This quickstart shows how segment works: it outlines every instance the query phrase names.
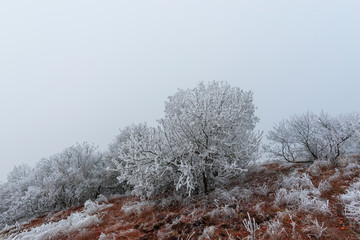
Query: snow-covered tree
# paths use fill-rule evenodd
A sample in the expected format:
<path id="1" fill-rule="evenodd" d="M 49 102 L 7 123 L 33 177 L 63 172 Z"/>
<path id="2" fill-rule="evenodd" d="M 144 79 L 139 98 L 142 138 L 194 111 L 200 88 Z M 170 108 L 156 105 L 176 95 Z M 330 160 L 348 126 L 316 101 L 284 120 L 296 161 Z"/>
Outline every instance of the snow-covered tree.
<path id="1" fill-rule="evenodd" d="M 284 120 L 274 127 L 269 133 L 267 137 L 271 142 L 266 148 L 272 157 L 281 158 L 291 162 L 311 162 L 320 159 L 324 159 L 334 161 L 340 156 L 352 151 L 349 146 L 353 146 L 352 142 L 356 140 L 355 136 L 359 133 L 360 125 L 360 118 L 358 114 L 344 114 L 333 116 L 323 112 L 318 115 L 308 112 L 302 115 L 296 115 L 288 120 Z"/>
<path id="2" fill-rule="evenodd" d="M 4 224 L 10 224 L 14 223 L 14 219 L 19 220 L 28 217 L 28 211 L 24 205 L 23 202 L 24 197 L 29 189 L 33 183 L 34 172 L 32 168 L 25 164 L 20 165 L 15 167 L 8 175 L 8 181 L 0 186 L 0 229 L 6 225 Z"/>
<path id="3" fill-rule="evenodd" d="M 163 136 L 161 131 L 157 128 L 149 127 L 146 124 L 130 125 L 120 132 L 115 141 L 110 147 L 110 153 L 113 157 L 113 161 L 120 174 L 118 178 L 121 182 L 132 186 L 133 190 L 133 194 L 143 197 L 149 197 L 156 194 L 163 193 L 172 188 L 173 184 L 172 183 L 174 170 L 168 160 L 168 152 L 165 145 L 163 143 Z"/>
<path id="4" fill-rule="evenodd" d="M 95 146 L 87 143 L 77 144 L 66 149 L 59 153 L 43 159 L 36 166 L 37 175 L 36 179 L 41 188 L 49 197 L 48 201 L 53 204 L 54 207 L 59 207 L 61 208 L 76 205 L 83 203 L 87 200 L 96 198 L 102 191 L 107 179 L 106 165 L 102 153 L 98 152 Z"/>
<path id="5" fill-rule="evenodd" d="M 37 216 L 42 215 L 54 210 L 60 210 L 67 207 L 74 206 L 84 203 L 87 199 L 94 199 L 100 194 L 106 194 L 117 193 L 122 190 L 116 178 L 115 174 L 107 170 L 107 164 L 102 153 L 98 152 L 95 146 L 87 143 L 72 146 L 59 153 L 43 159 L 33 168 L 23 165 L 14 168 L 8 177 L 8 181 L 0 186 L 0 193 L 3 199 L 0 202 L 0 228 L 8 224 L 12 224 L 17 221 L 22 221 Z"/>
<path id="6" fill-rule="evenodd" d="M 206 193 L 230 178 L 240 173 L 249 162 L 257 158 L 258 148 L 261 134 L 254 132 L 255 125 L 258 120 L 254 115 L 255 108 L 252 101 L 252 93 L 235 88 L 224 82 L 214 82 L 208 84 L 200 83 L 195 89 L 180 90 L 166 102 L 165 117 L 159 120 L 160 125 L 156 128 L 147 127 L 145 124 L 133 125 L 124 129 L 117 137 L 115 141 L 110 147 L 110 151 L 120 173 L 119 179 L 133 186 L 135 194 L 146 197 L 166 191 L 176 191 L 177 193 L 190 195 L 196 192 L 202 192 Z"/>
<path id="7" fill-rule="evenodd" d="M 255 160 L 258 155 L 258 148 L 261 134 L 253 132 L 258 119 L 254 114 L 255 108 L 253 101 L 252 92 L 246 92 L 236 87 L 231 87 L 227 82 L 218 82 L 214 81 L 207 84 L 201 83 L 196 87 L 192 89 L 180 90 L 174 95 L 169 97 L 165 105 L 165 117 L 159 121 L 165 136 L 166 144 L 172 158 L 173 163 L 177 166 L 177 171 L 178 177 L 176 185 L 177 189 L 185 187 L 189 194 L 193 191 L 198 191 L 202 188 L 205 193 L 214 187 L 223 183 L 223 181 L 239 172 L 251 161 Z"/>

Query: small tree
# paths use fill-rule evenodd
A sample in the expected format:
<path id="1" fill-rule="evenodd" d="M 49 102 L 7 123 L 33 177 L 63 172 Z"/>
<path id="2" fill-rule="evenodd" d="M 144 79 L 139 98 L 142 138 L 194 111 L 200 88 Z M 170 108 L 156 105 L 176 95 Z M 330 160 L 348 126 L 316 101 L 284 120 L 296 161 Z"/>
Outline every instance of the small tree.
<path id="1" fill-rule="evenodd" d="M 358 114 L 350 114 L 334 116 L 324 113 L 317 115 L 311 112 L 308 112 L 302 115 L 295 115 L 289 120 L 284 120 L 274 127 L 269 133 L 267 137 L 270 141 L 270 143 L 266 148 L 272 157 L 281 158 L 291 162 L 312 162 L 319 159 L 324 159 L 332 161 L 337 160 L 339 156 L 346 154 L 349 149 L 345 146 L 350 146 L 352 141 L 355 141 L 355 136 L 357 135 L 360 128 L 360 119 Z"/>

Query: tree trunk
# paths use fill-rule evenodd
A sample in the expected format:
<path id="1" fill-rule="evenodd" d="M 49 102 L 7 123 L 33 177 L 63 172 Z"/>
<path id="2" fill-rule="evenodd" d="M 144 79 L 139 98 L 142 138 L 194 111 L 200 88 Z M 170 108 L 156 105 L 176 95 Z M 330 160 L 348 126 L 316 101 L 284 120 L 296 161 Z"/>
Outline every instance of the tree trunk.
<path id="1" fill-rule="evenodd" d="M 203 177 L 204 191 L 207 196 L 208 192 L 207 179 L 205 173 L 206 172 L 202 172 Z"/>

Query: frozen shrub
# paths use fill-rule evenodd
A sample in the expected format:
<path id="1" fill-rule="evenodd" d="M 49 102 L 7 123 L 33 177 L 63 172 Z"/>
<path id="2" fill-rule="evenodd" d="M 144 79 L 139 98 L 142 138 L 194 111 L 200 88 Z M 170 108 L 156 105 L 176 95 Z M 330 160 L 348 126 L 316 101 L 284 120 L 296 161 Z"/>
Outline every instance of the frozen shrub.
<path id="1" fill-rule="evenodd" d="M 160 229 L 157 233 L 157 238 L 161 240 L 166 239 L 170 236 L 169 235 L 170 230 L 168 225 L 166 225 L 165 228 Z"/>
<path id="2" fill-rule="evenodd" d="M 143 211 L 152 207 L 156 204 L 155 203 L 150 201 L 136 201 L 134 202 L 130 202 L 122 206 L 121 210 L 126 214 L 135 214 L 133 213 L 139 214 Z"/>
<path id="3" fill-rule="evenodd" d="M 165 209 L 172 205 L 177 205 L 182 204 L 186 205 L 189 199 L 185 199 L 178 195 L 172 195 L 162 198 L 161 199 L 157 204 L 157 206 L 163 209 L 165 208 Z"/>
<path id="4" fill-rule="evenodd" d="M 103 233 L 101 233 L 98 240 L 105 240 L 114 239 L 110 236 L 112 235 L 107 235 Z"/>
<path id="5" fill-rule="evenodd" d="M 266 233 L 271 239 L 279 239 L 285 235 L 287 235 L 286 231 L 284 228 L 282 223 L 277 219 L 273 219 L 267 224 L 267 228 Z"/>
<path id="6" fill-rule="evenodd" d="M 345 215 L 349 218 L 350 218 L 354 220 L 358 223 L 360 223 L 360 179 L 357 179 L 356 181 L 351 184 L 344 194 L 341 195 L 340 198 L 344 206 L 345 210 Z"/>
<path id="7" fill-rule="evenodd" d="M 296 225 L 297 225 L 295 221 L 293 219 L 293 215 L 291 214 L 289 214 L 290 222 L 291 227 L 292 225 L 292 234 L 291 234 L 294 239 L 295 239 L 299 238 L 297 237 L 298 235 L 296 231 Z"/>
<path id="8" fill-rule="evenodd" d="M 343 176 L 344 178 L 348 178 L 350 179 L 359 172 L 360 168 L 360 164 L 358 163 L 350 162 L 343 170 Z"/>
<path id="9" fill-rule="evenodd" d="M 184 215 L 180 215 L 182 216 L 177 217 L 174 219 L 173 220 L 171 224 L 170 223 L 170 227 L 174 226 L 178 224 L 185 218 Z"/>
<path id="10" fill-rule="evenodd" d="M 325 169 L 332 168 L 332 163 L 331 161 L 323 160 L 318 160 L 314 162 L 313 162 L 309 168 L 308 167 L 307 172 L 314 176 L 317 176 L 322 173 L 322 168 L 327 168 Z"/>
<path id="11" fill-rule="evenodd" d="M 276 193 L 275 205 L 279 206 L 283 204 L 290 208 L 294 210 L 306 211 L 310 212 L 311 211 L 315 211 L 323 213 L 329 213 L 328 200 L 323 200 L 318 197 L 313 195 L 310 191 L 306 190 L 292 189 L 288 190 L 281 187 Z"/>
<path id="12" fill-rule="evenodd" d="M 187 214 L 187 216 L 194 220 L 196 220 L 203 216 L 206 211 L 205 207 L 202 207 L 198 208 L 194 206 L 193 210 Z"/>
<path id="13" fill-rule="evenodd" d="M 285 211 L 278 211 L 276 217 L 278 219 L 281 221 L 283 221 L 286 216 L 289 215 L 287 216 L 292 216 L 291 211 L 288 209 L 283 210 Z"/>
<path id="14" fill-rule="evenodd" d="M 237 205 L 240 203 L 246 204 L 250 203 L 253 196 L 254 191 L 255 190 L 237 186 L 229 190 L 222 188 L 216 189 L 212 192 L 210 196 L 215 201 L 213 202 L 229 205 Z"/>
<path id="15" fill-rule="evenodd" d="M 232 234 L 231 235 L 227 229 L 225 229 L 227 234 L 227 239 L 230 240 L 234 240 L 239 238 L 237 237 L 236 239 Z"/>
<path id="16" fill-rule="evenodd" d="M 259 202 L 261 203 L 257 203 L 255 207 L 255 210 L 258 215 L 263 216 L 264 216 L 264 212 L 263 207 L 265 204 L 264 202 Z"/>
<path id="17" fill-rule="evenodd" d="M 251 218 L 249 213 L 247 213 L 248 217 L 248 219 L 244 219 L 243 221 L 243 225 L 244 225 L 249 234 L 249 236 L 247 238 L 250 240 L 256 240 L 256 231 L 260 229 L 259 225 L 255 222 L 255 218 Z"/>
<path id="18" fill-rule="evenodd" d="M 215 189 L 211 194 L 211 195 L 209 196 L 213 198 L 215 202 L 220 202 L 224 204 L 229 204 L 229 205 L 237 203 L 240 193 L 240 188 L 238 187 L 236 187 L 229 190 L 222 188 Z"/>
<path id="19" fill-rule="evenodd" d="M 117 237 L 121 239 L 126 238 L 124 239 L 128 239 L 130 238 L 126 235 L 128 234 L 136 231 L 136 229 L 130 229 L 126 230 L 121 230 L 119 231 L 115 234 L 113 234 L 112 238 L 108 239 L 111 240 L 118 239 L 115 237 Z"/>
<path id="20" fill-rule="evenodd" d="M 99 204 L 90 200 L 87 200 L 84 205 L 84 213 L 89 214 L 87 215 L 95 214 L 97 212 L 109 207 L 113 206 L 113 204 Z"/>
<path id="21" fill-rule="evenodd" d="M 211 217 L 211 219 L 217 220 L 218 219 L 232 219 L 236 214 L 236 213 L 235 209 L 230 207 L 227 205 L 219 207 L 218 207 L 209 212 L 207 215 Z"/>
<path id="22" fill-rule="evenodd" d="M 318 186 L 318 191 L 319 189 L 320 193 L 322 193 L 329 190 L 330 188 L 331 190 L 331 185 L 328 180 L 321 180 Z"/>
<path id="23" fill-rule="evenodd" d="M 287 177 L 284 177 L 280 183 L 281 188 L 282 187 L 284 187 L 287 189 L 297 189 L 302 190 L 306 189 L 308 190 L 315 195 L 319 195 L 320 193 L 318 189 L 314 186 L 312 181 L 309 175 L 305 173 L 304 173 L 301 175 L 300 175 L 296 172 Z"/>
<path id="24" fill-rule="evenodd" d="M 102 203 L 108 203 L 109 199 L 105 196 L 101 194 L 96 198 L 95 202 L 99 204 Z"/>
<path id="25" fill-rule="evenodd" d="M 332 181 L 336 181 L 337 179 L 341 177 L 341 173 L 340 173 L 339 169 L 336 168 L 335 171 L 335 173 L 331 176 L 328 178 L 328 180 L 331 184 Z"/>
<path id="26" fill-rule="evenodd" d="M 226 204 L 232 204 L 236 202 L 239 193 L 239 189 L 240 188 L 236 187 L 230 190 L 229 190 L 222 188 L 215 189 L 214 192 L 210 193 L 213 198 L 216 198 L 216 201 L 220 201 Z"/>
<path id="27" fill-rule="evenodd" d="M 308 174 L 304 174 L 300 176 L 292 175 L 288 177 L 284 177 L 280 185 L 284 187 L 279 189 L 276 193 L 275 200 L 275 205 L 279 206 L 283 204 L 290 208 L 294 210 L 307 211 L 317 211 L 323 213 L 329 213 L 328 201 L 320 198 L 320 190 L 314 186 Z"/>
<path id="28" fill-rule="evenodd" d="M 307 232 L 309 232 L 309 236 L 313 236 L 318 240 L 319 240 L 321 236 L 322 236 L 324 232 L 327 228 L 328 227 L 324 227 L 324 223 L 320 224 L 316 218 L 315 220 L 311 220 L 312 225 L 305 228 L 304 230 Z"/>
<path id="29" fill-rule="evenodd" d="M 320 168 L 327 168 L 331 167 L 331 162 L 324 160 L 319 160 L 315 162 L 311 165 L 318 166 Z"/>
<path id="30" fill-rule="evenodd" d="M 238 200 L 243 202 L 244 203 L 249 203 L 253 196 L 253 191 L 252 189 L 242 188 L 243 189 L 239 189 L 239 191 Z"/>
<path id="31" fill-rule="evenodd" d="M 351 162 L 343 169 L 346 170 L 351 170 L 355 171 L 360 169 L 360 164 L 358 163 Z"/>
<path id="32" fill-rule="evenodd" d="M 215 226 L 208 226 L 210 227 L 205 227 L 205 230 L 204 228 L 202 235 L 198 238 L 201 240 L 205 240 L 209 239 L 207 240 L 213 239 L 215 232 L 214 234 L 215 228 Z"/>
<path id="33" fill-rule="evenodd" d="M 267 184 L 265 183 L 262 185 L 258 185 L 260 186 L 256 187 L 255 191 L 260 195 L 265 196 L 268 194 L 269 190 L 269 188 Z"/>
<path id="34" fill-rule="evenodd" d="M 318 176 L 321 172 L 321 170 L 319 166 L 320 165 L 315 163 L 319 162 L 321 161 L 317 161 L 311 165 L 308 169 L 307 172 L 308 172 L 312 175 L 314 176 Z"/>

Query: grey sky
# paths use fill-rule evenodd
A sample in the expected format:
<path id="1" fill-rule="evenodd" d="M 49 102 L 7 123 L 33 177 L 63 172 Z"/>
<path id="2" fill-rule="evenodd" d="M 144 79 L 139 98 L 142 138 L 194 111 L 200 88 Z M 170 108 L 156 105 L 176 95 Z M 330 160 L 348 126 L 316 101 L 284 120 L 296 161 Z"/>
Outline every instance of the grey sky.
<path id="1" fill-rule="evenodd" d="M 104 150 L 121 128 L 132 123 L 147 122 L 152 124 L 162 116 L 165 100 L 179 88 L 194 87 L 199 81 L 224 80 L 234 86 L 253 91 L 260 119 L 259 129 L 267 131 L 277 122 L 295 113 L 301 113 L 308 110 L 335 113 L 359 111 L 360 95 L 360 0 L 334 1 L 329 0 L 275 1 L 110 1 L 72 0 L 68 1 L 1 1 L 0 6 L 0 138 L 0 181 L 5 181 L 8 173 L 15 164 L 27 163 L 33 165 L 42 158 L 61 151 L 68 146 L 84 141 L 93 142 Z"/>

